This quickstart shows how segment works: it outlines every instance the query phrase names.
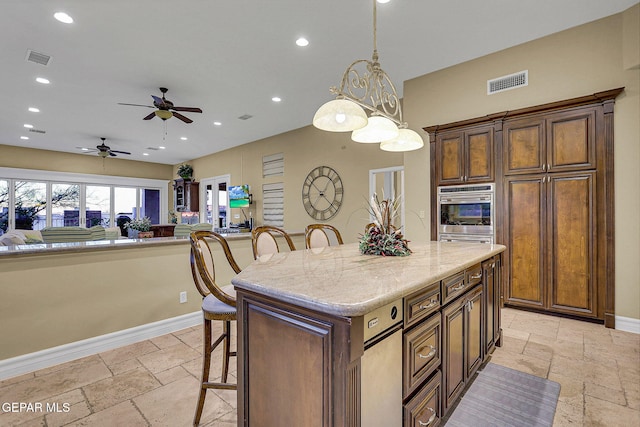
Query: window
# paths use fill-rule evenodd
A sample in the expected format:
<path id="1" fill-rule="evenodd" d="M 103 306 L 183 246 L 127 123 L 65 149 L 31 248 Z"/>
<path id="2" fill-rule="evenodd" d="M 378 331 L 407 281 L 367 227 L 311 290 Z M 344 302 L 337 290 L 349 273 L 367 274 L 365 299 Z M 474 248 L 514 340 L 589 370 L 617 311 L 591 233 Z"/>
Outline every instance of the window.
<path id="1" fill-rule="evenodd" d="M 125 222 L 137 216 L 149 216 L 153 223 L 161 223 L 160 219 L 167 217 L 168 191 L 167 181 L 146 179 L 55 172 L 7 168 L 0 168 L 0 230 L 5 231 L 12 229 L 41 229 L 47 226 L 83 226 L 90 227 L 95 225 L 123 227 Z"/>

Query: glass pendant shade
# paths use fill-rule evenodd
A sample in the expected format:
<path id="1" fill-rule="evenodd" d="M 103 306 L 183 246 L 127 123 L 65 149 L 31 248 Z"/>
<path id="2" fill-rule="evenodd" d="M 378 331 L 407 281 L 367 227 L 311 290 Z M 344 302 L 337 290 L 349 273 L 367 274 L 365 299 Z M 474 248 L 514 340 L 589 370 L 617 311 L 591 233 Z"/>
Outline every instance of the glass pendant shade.
<path id="1" fill-rule="evenodd" d="M 387 118 L 379 116 L 370 116 L 367 124 L 365 127 L 353 131 L 351 138 L 354 141 L 362 143 L 378 143 L 398 137 L 399 131 L 397 125 Z"/>
<path id="2" fill-rule="evenodd" d="M 367 125 L 367 116 L 363 108 L 351 101 L 342 99 L 335 99 L 324 104 L 318 109 L 313 119 L 313 124 L 316 128 L 327 131 L 336 132 L 347 132 L 362 128 Z"/>
<path id="3" fill-rule="evenodd" d="M 380 149 L 385 151 L 400 152 L 416 150 L 423 147 L 424 143 L 420 135 L 411 129 L 399 129 L 399 136 L 393 139 L 381 142 Z"/>

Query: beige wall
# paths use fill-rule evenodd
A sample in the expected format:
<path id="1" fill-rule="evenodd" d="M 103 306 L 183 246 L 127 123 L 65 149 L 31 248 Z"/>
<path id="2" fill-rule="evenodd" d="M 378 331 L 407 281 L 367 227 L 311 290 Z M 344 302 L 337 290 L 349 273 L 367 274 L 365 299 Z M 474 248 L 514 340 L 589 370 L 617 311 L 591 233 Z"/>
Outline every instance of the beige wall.
<path id="1" fill-rule="evenodd" d="M 436 72 L 405 82 L 404 89 L 404 104 L 407 120 L 414 125 L 422 127 L 468 119 L 502 111 L 510 110 L 562 100 L 625 86 L 625 91 L 617 98 L 615 106 L 615 185 L 616 315 L 640 320 L 640 208 L 640 103 L 640 78 L 638 44 L 640 37 L 638 14 L 640 6 L 636 5 L 625 12 Z M 429 153 L 426 147 L 417 152 L 407 153 L 404 158 L 406 178 L 407 211 L 429 213 L 429 168 Z M 529 70 L 529 86 L 488 96 L 486 92 L 486 80 L 524 70 Z M 407 215 L 407 235 L 414 240 L 429 240 L 428 218 L 422 222 L 414 215 Z"/>
<path id="2" fill-rule="evenodd" d="M 0 145 L 0 167 L 6 167 L 67 172 L 131 177 L 153 179 L 163 179 L 170 180 L 174 178 L 172 166 L 155 163 L 134 161 L 116 158 L 103 159 L 96 155 L 74 154 L 4 145 Z"/>
<path id="3" fill-rule="evenodd" d="M 249 184 L 253 195 L 254 205 L 251 210 L 257 225 L 262 224 L 262 185 L 266 183 L 283 182 L 285 190 L 284 229 L 301 232 L 307 224 L 315 222 L 304 210 L 301 196 L 303 180 L 313 168 L 323 165 L 333 167 L 341 177 L 344 188 L 343 204 L 335 217 L 328 222 L 340 230 L 345 243 L 355 242 L 369 221 L 366 206 L 368 195 L 368 174 L 370 169 L 403 165 L 403 154 L 380 151 L 378 144 L 361 144 L 350 141 L 350 133 L 334 133 L 321 131 L 309 126 L 188 162 L 193 165 L 195 178 L 199 180 L 209 177 L 231 174 L 231 185 Z M 268 155 L 274 154 L 284 152 L 285 164 L 284 176 L 262 178 L 262 157 Z"/>

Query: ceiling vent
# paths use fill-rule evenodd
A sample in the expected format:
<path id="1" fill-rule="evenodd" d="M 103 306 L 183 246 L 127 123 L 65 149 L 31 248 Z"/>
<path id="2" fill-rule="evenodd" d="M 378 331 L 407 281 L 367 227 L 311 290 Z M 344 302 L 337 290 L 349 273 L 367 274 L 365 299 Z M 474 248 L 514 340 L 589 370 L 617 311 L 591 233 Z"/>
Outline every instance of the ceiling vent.
<path id="1" fill-rule="evenodd" d="M 51 56 L 31 50 L 27 50 L 27 52 L 26 61 L 36 63 L 41 65 L 48 66 L 51 60 Z"/>
<path id="2" fill-rule="evenodd" d="M 489 95 L 500 92 L 526 86 L 528 85 L 528 69 L 520 72 L 497 78 L 487 81 L 487 94 Z"/>
<path id="3" fill-rule="evenodd" d="M 252 116 L 248 114 L 244 114 L 244 115 L 238 117 L 238 119 L 243 120 L 247 120 L 253 117 L 254 116 Z"/>
<path id="4" fill-rule="evenodd" d="M 33 129 L 29 129 L 29 132 L 32 132 L 41 134 L 45 134 L 46 132 L 45 130 Z"/>
<path id="5" fill-rule="evenodd" d="M 156 147 L 148 147 L 145 149 L 157 151 L 160 149 Z"/>

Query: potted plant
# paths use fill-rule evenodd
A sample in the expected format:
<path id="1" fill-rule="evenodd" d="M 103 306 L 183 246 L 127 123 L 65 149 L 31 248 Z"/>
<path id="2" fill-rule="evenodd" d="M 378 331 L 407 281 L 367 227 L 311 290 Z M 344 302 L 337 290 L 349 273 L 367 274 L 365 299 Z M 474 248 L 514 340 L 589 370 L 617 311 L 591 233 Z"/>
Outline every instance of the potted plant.
<path id="1" fill-rule="evenodd" d="M 394 220 L 398 214 L 400 207 L 399 199 L 387 199 L 379 200 L 377 194 L 373 194 L 369 203 L 369 210 L 374 219 L 373 222 L 366 227 L 365 234 L 361 236 L 359 244 L 360 252 L 365 255 L 398 256 L 405 256 L 410 255 L 412 251 L 408 248 L 408 242 L 397 228 L 393 224 Z"/>
<path id="2" fill-rule="evenodd" d="M 151 225 L 151 219 L 146 216 L 142 218 L 137 218 L 130 221 L 125 224 L 125 227 L 128 231 L 128 238 L 146 238 L 153 237 L 153 231 L 150 231 Z"/>
<path id="3" fill-rule="evenodd" d="M 183 164 L 178 167 L 177 175 L 178 174 L 182 179 L 187 180 L 191 180 L 193 175 L 193 167 L 189 164 Z"/>

